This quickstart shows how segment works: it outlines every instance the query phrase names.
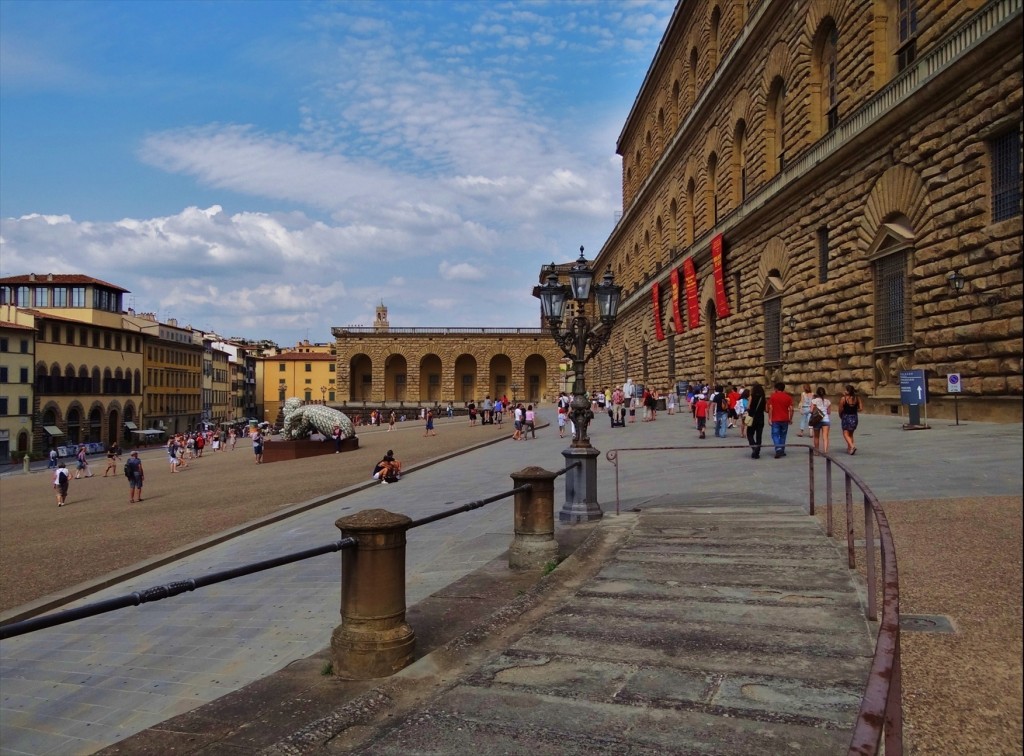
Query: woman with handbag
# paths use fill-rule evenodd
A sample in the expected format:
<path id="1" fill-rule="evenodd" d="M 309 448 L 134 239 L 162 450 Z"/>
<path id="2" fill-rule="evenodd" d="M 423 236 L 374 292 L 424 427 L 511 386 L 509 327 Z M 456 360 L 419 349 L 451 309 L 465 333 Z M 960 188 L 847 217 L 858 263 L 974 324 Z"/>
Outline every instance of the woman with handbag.
<path id="1" fill-rule="evenodd" d="M 840 407 L 839 411 L 843 435 L 848 447 L 848 453 L 852 455 L 856 454 L 857 448 L 854 442 L 854 433 L 858 425 L 858 413 L 863 410 L 863 404 L 853 385 L 845 385 L 844 393 L 840 400 Z"/>
<path id="2" fill-rule="evenodd" d="M 800 397 L 799 409 L 801 418 L 798 436 L 803 437 L 805 431 L 809 432 L 809 421 L 811 410 L 811 405 L 815 395 L 809 383 L 804 383 Z"/>
<path id="3" fill-rule="evenodd" d="M 831 402 L 826 396 L 825 388 L 819 386 L 812 401 L 809 421 L 812 429 L 814 448 L 824 453 L 828 453 L 829 443 Z"/>

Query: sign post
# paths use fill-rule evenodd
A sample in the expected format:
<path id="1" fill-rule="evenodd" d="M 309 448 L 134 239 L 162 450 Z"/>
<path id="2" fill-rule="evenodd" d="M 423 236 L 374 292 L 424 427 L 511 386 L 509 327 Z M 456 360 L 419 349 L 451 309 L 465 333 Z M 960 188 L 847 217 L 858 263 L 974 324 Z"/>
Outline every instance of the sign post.
<path id="1" fill-rule="evenodd" d="M 957 426 L 959 425 L 958 404 L 958 396 L 962 391 L 959 373 L 952 373 L 947 376 L 947 392 L 953 395 L 954 401 L 955 417 Z"/>
<path id="2" fill-rule="evenodd" d="M 927 388 L 924 369 L 900 371 L 899 377 L 900 381 L 900 392 L 901 404 L 908 406 L 909 422 L 902 427 L 907 430 L 928 428 L 926 422 L 922 424 L 920 409 L 927 401 Z"/>

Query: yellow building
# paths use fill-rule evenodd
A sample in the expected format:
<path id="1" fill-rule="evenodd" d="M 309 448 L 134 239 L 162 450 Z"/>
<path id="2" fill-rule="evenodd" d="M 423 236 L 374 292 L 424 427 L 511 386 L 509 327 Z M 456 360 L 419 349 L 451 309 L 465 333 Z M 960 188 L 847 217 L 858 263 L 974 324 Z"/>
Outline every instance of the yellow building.
<path id="1" fill-rule="evenodd" d="M 916 0 L 753 2 L 690 0 L 678 4 L 617 142 L 622 161 L 623 215 L 593 263 L 598 273 L 610 265 L 625 292 L 611 342 L 588 370 L 589 385 L 613 385 L 628 377 L 663 390 L 685 380 L 822 386 L 834 397 L 852 383 L 874 413 L 901 414 L 901 380 L 921 374 L 929 395 L 927 414 L 952 418 L 956 395 L 962 418 L 1022 421 L 1022 211 L 1021 206 L 1022 0 L 920 2 Z"/>
<path id="2" fill-rule="evenodd" d="M 279 425 L 283 417 L 282 408 L 286 398 L 297 397 L 306 403 L 320 403 L 331 404 L 336 401 L 336 360 L 327 344 L 321 348 L 303 341 L 295 349 L 264 358 L 257 358 L 257 382 L 261 389 L 264 420 Z"/>
<path id="3" fill-rule="evenodd" d="M 33 450 L 34 363 L 35 359 L 34 328 L 34 319 L 9 305 L 0 305 L 0 464 L 19 461 Z"/>
<path id="4" fill-rule="evenodd" d="M 195 429 L 201 418 L 202 344 L 196 344 L 193 329 L 178 326 L 177 321 L 159 322 L 154 313 L 136 313 L 130 310 L 124 317 L 127 326 L 135 329 L 145 337 L 143 384 L 144 395 L 143 412 L 144 425 L 139 431 L 160 431 L 168 435 Z M 160 438 L 161 434 L 153 433 L 153 438 Z"/>
<path id="5" fill-rule="evenodd" d="M 139 419 L 142 395 L 143 339 L 142 334 L 125 330 L 121 308 L 124 289 L 84 275 L 28 275 L 0 277 L 0 304 L 12 305 L 23 314 L 5 320 L 24 323 L 20 318 L 31 317 L 35 334 L 35 383 L 31 448 L 41 451 L 66 443 L 107 443 L 127 437 L 129 428 Z"/>

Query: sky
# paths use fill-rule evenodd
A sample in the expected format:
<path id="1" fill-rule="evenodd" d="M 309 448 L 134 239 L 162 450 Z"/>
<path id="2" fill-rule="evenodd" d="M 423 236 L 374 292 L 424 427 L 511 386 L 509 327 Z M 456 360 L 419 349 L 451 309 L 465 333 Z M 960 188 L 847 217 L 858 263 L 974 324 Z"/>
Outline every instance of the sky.
<path id="1" fill-rule="evenodd" d="M 621 205 L 621 164 L 615 145 L 673 11 L 675 0 L 510 2 L 465 1 L 213 2 L 0 0 L 0 275 L 82 273 L 128 289 L 124 306 L 228 337 L 275 340 L 280 346 L 332 341 L 331 327 L 372 325 L 381 302 L 395 327 L 538 327 L 540 302 L 530 295 L 544 264 L 576 260 L 581 244 L 592 261 L 613 228 Z"/>

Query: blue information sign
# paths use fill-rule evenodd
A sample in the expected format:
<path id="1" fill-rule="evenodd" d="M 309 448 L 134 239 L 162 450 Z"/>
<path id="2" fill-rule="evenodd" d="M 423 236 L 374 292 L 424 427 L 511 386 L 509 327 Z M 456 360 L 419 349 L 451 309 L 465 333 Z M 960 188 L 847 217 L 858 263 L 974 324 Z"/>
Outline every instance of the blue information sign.
<path id="1" fill-rule="evenodd" d="M 918 370 L 900 371 L 900 394 L 901 404 L 906 405 L 922 405 L 926 403 L 927 399 L 927 393 L 925 375 L 925 370 Z"/>

